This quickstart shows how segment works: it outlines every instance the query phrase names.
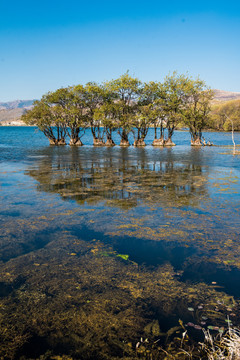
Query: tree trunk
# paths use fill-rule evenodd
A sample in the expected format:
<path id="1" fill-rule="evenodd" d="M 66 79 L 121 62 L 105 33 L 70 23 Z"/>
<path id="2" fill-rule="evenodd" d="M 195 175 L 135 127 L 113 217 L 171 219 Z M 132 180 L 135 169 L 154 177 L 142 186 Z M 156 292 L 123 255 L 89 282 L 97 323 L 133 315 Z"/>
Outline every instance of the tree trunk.
<path id="1" fill-rule="evenodd" d="M 66 145 L 65 139 L 63 138 L 62 138 L 58 140 L 56 145 Z"/>
<path id="2" fill-rule="evenodd" d="M 107 140 L 105 143 L 105 146 L 110 146 L 108 147 L 115 146 L 115 144 L 112 138 L 112 129 L 106 128 L 106 132 Z"/>
<path id="3" fill-rule="evenodd" d="M 115 145 L 114 141 L 110 138 L 108 138 L 105 144 L 105 146 L 115 146 Z"/>
<path id="4" fill-rule="evenodd" d="M 48 138 L 50 146 L 51 145 L 56 145 L 54 146 L 62 145 L 66 145 L 65 139 L 63 138 L 58 140 L 56 139 Z"/>
<path id="5" fill-rule="evenodd" d="M 128 135 L 124 129 L 123 129 L 121 134 L 119 135 L 121 135 L 121 139 L 120 146 L 126 147 L 130 146 L 130 144 L 128 140 Z"/>
<path id="6" fill-rule="evenodd" d="M 130 144 L 128 140 L 122 139 L 121 138 L 120 146 L 126 147 L 130 146 Z"/>
<path id="7" fill-rule="evenodd" d="M 191 146 L 202 146 L 202 144 L 201 140 L 198 136 L 196 137 L 191 139 Z"/>
<path id="8" fill-rule="evenodd" d="M 146 145 L 143 139 L 140 138 L 140 139 L 135 140 L 133 145 L 137 147 L 142 147 L 146 146 Z"/>
<path id="9" fill-rule="evenodd" d="M 232 129 L 232 137 L 233 147 L 234 145 L 233 150 L 233 155 L 237 154 L 236 153 L 236 146 L 234 138 L 234 127 L 233 122 L 234 121 L 230 120 L 231 121 Z"/>
<path id="10" fill-rule="evenodd" d="M 48 141 L 49 139 L 49 144 L 52 145 L 56 145 L 55 141 L 54 140 L 49 138 Z"/>
<path id="11" fill-rule="evenodd" d="M 160 131 L 160 138 L 164 136 L 164 131 L 162 123 L 162 122 L 161 120 Z"/>
<path id="12" fill-rule="evenodd" d="M 101 140 L 99 139 L 94 137 L 93 140 L 93 145 L 96 146 L 100 146 L 98 147 L 103 146 L 106 144 Z"/>
<path id="13" fill-rule="evenodd" d="M 164 140 L 164 145 L 167 146 L 176 146 L 176 144 L 172 142 L 172 141 L 171 137 L 167 137 L 169 138 L 165 141 Z"/>
<path id="14" fill-rule="evenodd" d="M 77 137 L 78 138 L 70 138 L 70 140 L 69 145 L 72 146 L 83 146 L 83 144 L 81 140 Z"/>
<path id="15" fill-rule="evenodd" d="M 153 144 L 152 142 L 152 146 L 164 146 L 164 139 L 162 135 L 159 139 L 154 139 Z"/>

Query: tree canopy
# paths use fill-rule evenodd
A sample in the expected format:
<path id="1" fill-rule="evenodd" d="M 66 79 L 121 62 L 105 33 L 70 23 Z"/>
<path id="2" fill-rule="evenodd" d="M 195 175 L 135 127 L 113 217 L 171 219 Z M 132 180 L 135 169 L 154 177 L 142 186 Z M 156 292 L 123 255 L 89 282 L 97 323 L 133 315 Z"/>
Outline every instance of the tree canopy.
<path id="1" fill-rule="evenodd" d="M 120 146 L 129 146 L 129 132 L 134 133 L 134 146 L 144 146 L 149 127 L 155 127 L 155 138 L 152 145 L 163 145 L 170 146 L 175 145 L 172 141 L 173 132 L 180 123 L 189 128 L 193 145 L 201 145 L 202 131 L 206 125 L 210 109 L 210 104 L 212 97 L 212 92 L 201 79 L 193 79 L 187 75 L 174 73 L 167 76 L 162 83 L 152 81 L 144 83 L 135 77 L 131 77 L 128 72 L 115 79 L 99 84 L 95 82 L 90 82 L 85 85 L 79 85 L 58 89 L 43 96 L 41 100 L 35 102 L 33 108 L 22 117 L 26 124 L 35 125 L 48 137 L 51 145 L 64 145 L 68 136 L 70 145 L 82 145 L 81 138 L 87 126 L 91 129 L 94 146 L 115 146 L 112 135 L 115 130 L 120 136 Z M 228 116 L 236 116 L 228 109 Z M 163 137 L 166 129 L 167 135 Z M 160 130 L 158 139 L 158 129 Z"/>

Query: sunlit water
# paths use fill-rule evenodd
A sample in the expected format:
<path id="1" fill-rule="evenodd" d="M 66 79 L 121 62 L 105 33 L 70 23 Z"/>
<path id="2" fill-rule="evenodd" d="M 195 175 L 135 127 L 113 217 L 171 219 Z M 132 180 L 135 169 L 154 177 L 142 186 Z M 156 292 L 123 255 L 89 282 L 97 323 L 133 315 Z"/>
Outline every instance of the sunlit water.
<path id="1" fill-rule="evenodd" d="M 193 339 L 201 338 L 201 328 L 216 327 L 213 333 L 228 327 L 228 318 L 235 325 L 239 325 L 240 273 L 239 212 L 240 208 L 239 181 L 240 176 L 239 155 L 232 155 L 232 141 L 230 133 L 208 133 L 203 135 L 217 146 L 198 148 L 191 148 L 189 132 L 176 132 L 173 139 L 177 146 L 173 148 L 152 148 L 153 130 L 148 133 L 146 148 L 93 148 L 89 130 L 82 139 L 85 146 L 78 148 L 48 146 L 48 140 L 33 128 L 0 127 L 0 179 L 1 183 L 0 284 L 0 357 L 18 359 L 53 358 L 57 355 L 75 359 L 109 359 L 127 356 L 131 358 L 147 358 L 146 351 L 156 355 L 159 351 L 155 344 L 167 345 L 186 329 Z M 240 134 L 235 134 L 235 141 L 240 145 Z M 180 318 L 183 323 L 183 327 L 178 323 Z M 115 142 L 120 143 L 116 134 Z"/>

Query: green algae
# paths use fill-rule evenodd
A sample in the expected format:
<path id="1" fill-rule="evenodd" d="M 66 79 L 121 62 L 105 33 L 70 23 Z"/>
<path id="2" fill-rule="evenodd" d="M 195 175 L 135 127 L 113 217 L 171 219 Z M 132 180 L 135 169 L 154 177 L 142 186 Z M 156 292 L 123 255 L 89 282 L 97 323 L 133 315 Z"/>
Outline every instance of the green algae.
<path id="1" fill-rule="evenodd" d="M 116 256 L 122 258 L 122 259 L 127 261 L 129 259 L 129 255 L 125 254 L 119 254 Z"/>

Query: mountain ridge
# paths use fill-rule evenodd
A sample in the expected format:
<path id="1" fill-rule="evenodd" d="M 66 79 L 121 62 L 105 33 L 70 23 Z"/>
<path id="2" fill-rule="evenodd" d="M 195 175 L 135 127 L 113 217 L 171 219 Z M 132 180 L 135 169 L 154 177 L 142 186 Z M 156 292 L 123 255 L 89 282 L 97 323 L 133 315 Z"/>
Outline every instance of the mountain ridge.
<path id="1" fill-rule="evenodd" d="M 227 91 L 216 89 L 212 89 L 214 93 L 214 96 L 213 101 L 216 102 L 223 102 L 233 100 L 240 99 L 240 92 L 233 92 Z"/>
<path id="2" fill-rule="evenodd" d="M 33 100 L 17 100 L 6 102 L 0 102 L 0 110 L 6 110 L 21 109 L 26 109 L 30 108 L 35 100 L 35 99 Z"/>

